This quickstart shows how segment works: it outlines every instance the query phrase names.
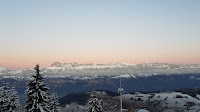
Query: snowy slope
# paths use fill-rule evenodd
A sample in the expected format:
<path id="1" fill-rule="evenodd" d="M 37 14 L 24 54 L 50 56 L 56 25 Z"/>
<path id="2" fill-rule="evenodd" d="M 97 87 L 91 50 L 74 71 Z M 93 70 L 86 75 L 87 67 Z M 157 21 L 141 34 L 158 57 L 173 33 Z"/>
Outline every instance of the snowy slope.
<path id="1" fill-rule="evenodd" d="M 200 100 L 196 98 L 192 97 L 187 94 L 185 94 L 178 92 L 168 92 L 158 93 L 144 94 L 136 92 L 135 94 L 124 94 L 123 97 L 123 101 L 128 102 L 132 102 L 137 101 L 144 102 L 148 104 L 152 104 L 154 108 L 155 107 L 163 107 L 161 108 L 165 109 L 169 111 L 163 111 L 166 112 L 174 112 L 172 110 L 173 110 L 178 109 L 183 111 L 184 109 L 184 112 L 199 112 L 200 110 Z M 173 109 L 171 110 L 169 109 Z"/>
<path id="2" fill-rule="evenodd" d="M 141 109 L 137 112 L 148 112 L 148 110 Z"/>
<path id="3" fill-rule="evenodd" d="M 153 95 L 155 96 L 148 101 L 160 101 L 162 106 L 170 107 L 175 108 L 184 107 L 186 106 L 188 102 L 192 102 L 196 104 L 200 104 L 200 100 L 192 97 L 186 94 L 184 94 L 177 92 L 173 92 L 169 93 L 160 93 Z"/>

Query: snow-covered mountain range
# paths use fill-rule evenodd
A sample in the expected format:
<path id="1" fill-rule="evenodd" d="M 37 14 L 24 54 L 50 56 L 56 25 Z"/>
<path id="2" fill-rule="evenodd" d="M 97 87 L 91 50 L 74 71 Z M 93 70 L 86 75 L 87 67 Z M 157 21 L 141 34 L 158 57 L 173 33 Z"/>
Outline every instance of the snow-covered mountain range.
<path id="1" fill-rule="evenodd" d="M 138 64 L 121 63 L 119 62 L 104 64 L 92 64 L 94 63 L 88 64 L 69 63 L 65 63 L 55 62 L 49 67 L 41 70 L 41 74 L 45 77 L 67 77 L 77 79 L 84 79 L 99 78 L 106 77 L 117 78 L 124 77 L 122 78 L 140 77 L 138 76 L 146 77 L 154 75 L 162 75 L 181 74 L 187 74 L 200 73 L 200 64 L 192 64 L 188 65 L 178 64 L 158 63 Z M 24 69 L 26 68 L 15 70 L 10 70 L 6 68 L 0 66 L 0 77 L 7 78 L 29 78 L 35 73 L 34 69 Z"/>

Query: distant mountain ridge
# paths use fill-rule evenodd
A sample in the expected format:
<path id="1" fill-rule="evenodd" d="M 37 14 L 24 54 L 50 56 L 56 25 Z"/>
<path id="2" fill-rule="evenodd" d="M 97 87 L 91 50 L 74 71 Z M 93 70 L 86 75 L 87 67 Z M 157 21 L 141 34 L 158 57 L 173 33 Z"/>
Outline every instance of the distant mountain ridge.
<path id="1" fill-rule="evenodd" d="M 55 62 L 49 67 L 41 70 L 42 75 L 45 77 L 53 77 L 51 78 L 58 77 L 78 79 L 89 79 L 106 77 L 113 78 L 129 78 L 142 77 L 146 77 L 154 75 L 164 75 L 179 74 L 196 73 L 200 73 L 200 64 L 188 64 L 190 65 L 178 64 L 158 63 L 137 64 L 133 64 L 117 62 L 104 64 L 92 64 L 94 63 L 89 64 L 69 63 L 65 63 Z M 10 70 L 0 66 L 0 77 L 5 78 L 25 78 L 29 79 L 35 73 L 33 69 L 26 69 L 24 68 L 16 70 Z"/>
<path id="2" fill-rule="evenodd" d="M 70 68 L 74 69 L 89 68 L 109 68 L 124 67 L 136 67 L 134 68 L 143 67 L 162 67 L 173 68 L 171 69 L 176 68 L 200 68 L 200 64 L 176 64 L 160 63 L 152 63 L 136 64 L 124 63 L 120 62 L 116 62 L 104 64 L 93 64 L 95 63 L 84 64 L 74 63 L 76 62 L 72 63 L 66 63 L 56 62 L 52 64 L 51 67 L 59 67 Z"/>
<path id="3" fill-rule="evenodd" d="M 76 62 L 72 63 L 64 63 L 56 62 L 52 64 L 51 67 L 62 67 L 74 69 L 78 69 L 91 68 L 110 68 L 121 67 L 134 66 L 137 64 L 133 64 L 123 63 L 117 62 L 105 64 L 93 64 L 95 63 L 84 64 L 74 63 Z"/>

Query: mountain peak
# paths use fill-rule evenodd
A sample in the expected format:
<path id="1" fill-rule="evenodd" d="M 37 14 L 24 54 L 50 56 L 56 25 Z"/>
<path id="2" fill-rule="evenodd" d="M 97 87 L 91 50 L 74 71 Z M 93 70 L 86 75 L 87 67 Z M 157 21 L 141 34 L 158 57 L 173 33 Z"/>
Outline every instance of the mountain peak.
<path id="1" fill-rule="evenodd" d="M 8 70 L 5 68 L 5 67 L 0 66 L 0 71 Z"/>
<path id="2" fill-rule="evenodd" d="M 70 66 L 76 66 L 80 64 L 74 62 L 72 63 L 67 63 L 57 62 L 53 62 L 55 63 L 51 64 L 51 67 L 70 67 L 68 66 L 72 67 Z"/>

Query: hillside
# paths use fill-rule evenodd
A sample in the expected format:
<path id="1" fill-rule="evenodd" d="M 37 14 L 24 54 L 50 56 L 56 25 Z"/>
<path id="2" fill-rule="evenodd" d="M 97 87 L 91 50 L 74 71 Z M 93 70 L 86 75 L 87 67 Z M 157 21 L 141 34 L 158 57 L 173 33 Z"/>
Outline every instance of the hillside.
<path id="1" fill-rule="evenodd" d="M 133 94 L 127 93 L 122 96 L 123 100 L 123 108 L 129 112 L 136 112 L 143 109 L 147 110 L 151 112 L 195 112 L 200 111 L 200 101 L 198 98 L 187 95 L 189 94 L 185 94 L 178 92 L 172 92 L 152 93 L 147 93 L 145 94 L 137 92 Z M 64 108 L 61 109 L 64 110 L 69 110 L 76 107 L 76 109 L 80 108 L 82 110 L 76 110 L 81 112 L 88 107 L 87 106 L 86 104 L 80 104 L 80 101 L 84 101 L 82 99 L 87 102 L 88 96 L 84 95 L 88 95 L 92 92 L 84 92 L 86 93 L 76 94 L 71 94 L 64 97 L 59 100 L 62 101 L 66 101 L 63 105 L 65 104 Z M 95 91 L 98 97 L 98 98 L 102 100 L 103 111 L 106 112 L 119 111 L 119 96 L 113 96 L 109 95 L 106 91 Z M 66 99 L 64 99 L 68 97 L 69 99 L 69 97 L 74 98 L 74 100 L 70 102 Z M 79 97 L 79 99 L 76 98 Z"/>

